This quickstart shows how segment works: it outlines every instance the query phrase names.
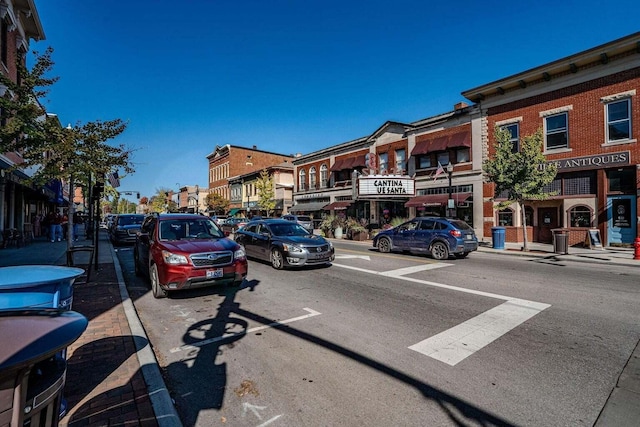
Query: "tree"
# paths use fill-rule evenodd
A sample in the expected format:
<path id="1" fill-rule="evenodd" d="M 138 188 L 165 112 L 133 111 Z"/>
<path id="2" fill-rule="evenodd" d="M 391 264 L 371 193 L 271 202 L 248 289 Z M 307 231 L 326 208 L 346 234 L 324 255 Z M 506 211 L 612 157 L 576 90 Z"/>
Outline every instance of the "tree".
<path id="1" fill-rule="evenodd" d="M 121 134 L 126 128 L 126 124 L 120 119 L 90 122 L 62 127 L 56 115 L 48 114 L 40 102 L 48 93 L 48 87 L 58 81 L 57 77 L 47 78 L 46 74 L 52 69 L 54 63 L 51 59 L 52 49 L 48 48 L 43 55 L 38 55 L 35 51 L 35 64 L 31 70 L 27 69 L 19 57 L 17 61 L 17 67 L 20 78 L 18 84 L 0 72 L 0 84 L 6 87 L 9 96 L 0 97 L 0 118 L 4 124 L 0 129 L 0 153 L 11 152 L 19 152 L 22 158 L 20 163 L 13 165 L 11 169 L 31 169 L 35 173 L 28 179 L 32 184 L 42 185 L 53 180 L 61 180 L 69 183 L 69 194 L 74 194 L 73 187 L 76 180 L 91 187 L 93 178 L 102 179 L 108 172 L 123 168 L 127 173 L 135 172 L 130 159 L 132 152 L 121 145 L 116 147 L 105 143 Z M 74 203 L 68 215 L 72 218 Z"/>
<path id="2" fill-rule="evenodd" d="M 273 177 L 271 177 L 265 168 L 260 173 L 260 177 L 256 181 L 256 188 L 259 197 L 258 204 L 261 210 L 266 212 L 267 217 L 269 217 L 274 209 L 276 204 Z"/>
<path id="3" fill-rule="evenodd" d="M 209 210 L 217 214 L 224 214 L 228 210 L 230 202 L 218 193 L 208 192 L 206 199 L 206 204 Z"/>
<path id="4" fill-rule="evenodd" d="M 511 139 L 511 134 L 507 129 L 496 127 L 494 132 L 495 140 L 495 155 L 484 162 L 483 167 L 487 180 L 495 184 L 494 195 L 505 195 L 507 200 L 498 204 L 499 210 L 514 202 L 518 204 L 521 212 L 524 244 L 523 250 L 528 252 L 528 241 L 526 231 L 526 217 L 524 209 L 524 201 L 545 200 L 556 192 L 546 192 L 545 188 L 554 180 L 557 172 L 557 166 L 553 163 L 547 163 L 546 159 L 542 152 L 543 144 L 542 130 L 538 129 L 534 134 L 522 137 L 520 151 L 514 151 Z"/>
<path id="5" fill-rule="evenodd" d="M 156 194 L 152 196 L 149 200 L 149 212 L 155 212 L 159 213 L 164 212 L 175 212 L 179 209 L 176 203 L 170 199 L 171 190 L 166 188 L 160 188 L 156 190 Z"/>

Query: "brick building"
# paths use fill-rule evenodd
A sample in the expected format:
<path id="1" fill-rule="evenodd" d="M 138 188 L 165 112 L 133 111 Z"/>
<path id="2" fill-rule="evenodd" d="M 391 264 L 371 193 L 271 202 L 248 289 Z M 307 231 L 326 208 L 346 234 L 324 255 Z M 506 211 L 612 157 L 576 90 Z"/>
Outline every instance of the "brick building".
<path id="1" fill-rule="evenodd" d="M 640 32 L 568 57 L 463 92 L 463 96 L 476 103 L 479 112 L 473 117 L 474 145 L 482 145 L 483 156 L 492 156 L 494 140 L 493 131 L 496 126 L 507 128 L 516 147 L 521 137 L 542 129 L 544 137 L 544 154 L 548 161 L 558 164 L 558 174 L 548 190 L 558 192 L 548 200 L 526 203 L 524 212 L 528 226 L 527 233 L 529 241 L 552 242 L 552 230 L 567 229 L 571 245 L 584 242 L 589 229 L 598 229 L 604 245 L 631 244 L 638 234 L 638 195 L 640 191 L 640 148 L 637 143 L 640 133 L 640 103 L 637 92 L 640 82 Z M 490 236 L 492 226 L 506 226 L 506 241 L 522 242 L 522 213 L 516 204 L 499 211 L 495 205 L 501 198 L 493 194 L 493 183 L 484 186 L 484 236 Z"/>
<path id="2" fill-rule="evenodd" d="M 287 160 L 279 164 L 275 165 L 234 177 L 229 179 L 229 183 L 231 194 L 229 215 L 234 215 L 242 213 L 248 217 L 255 215 L 267 215 L 267 212 L 261 210 L 259 201 L 260 197 L 256 183 L 261 177 L 262 170 L 265 170 L 273 182 L 273 190 L 275 205 L 273 211 L 269 212 L 269 215 L 277 217 L 288 213 L 293 201 L 293 166 L 291 162 Z"/>
<path id="3" fill-rule="evenodd" d="M 15 152 L 0 153 L 0 232 L 0 238 L 10 230 L 25 232 L 31 228 L 30 220 L 37 214 L 45 213 L 50 204 L 50 198 L 57 197 L 50 188 L 32 186 L 25 181 L 31 176 L 31 171 L 18 168 L 12 169 L 23 162 L 21 152 Z M 31 40 L 44 40 L 45 36 L 36 7 L 32 2 L 14 0 L 0 2 L 0 72 L 14 82 L 19 82 L 17 62 L 25 63 Z M 8 88 L 0 84 L 0 97 L 12 96 L 8 93 Z M 2 120 L 1 126 L 6 125 L 6 121 Z M 59 181 L 56 188 L 61 189 Z"/>
<path id="4" fill-rule="evenodd" d="M 411 123 L 386 122 L 370 135 L 298 157 L 294 160 L 296 181 L 295 204 L 289 211 L 309 214 L 318 219 L 327 213 L 342 214 L 348 217 L 367 220 L 372 228 L 378 228 L 396 218 L 408 218 L 420 215 L 452 215 L 465 219 L 471 226 L 482 226 L 482 203 L 474 204 L 474 200 L 482 200 L 482 147 L 472 148 L 472 131 L 471 114 L 477 109 L 464 103 L 458 103 L 452 111 Z M 443 167 L 440 171 L 449 166 L 450 172 L 439 173 L 439 165 Z"/>
<path id="5" fill-rule="evenodd" d="M 238 200 L 237 194 L 233 198 L 230 183 L 230 179 L 244 175 L 286 162 L 291 162 L 294 156 L 275 153 L 257 149 L 255 145 L 251 148 L 228 144 L 221 146 L 216 146 L 215 150 L 207 156 L 209 164 L 208 169 L 209 192 L 219 194 L 223 197 L 231 201 L 230 209 L 246 209 L 247 207 L 242 204 L 242 200 L 246 200 L 246 197 L 242 197 Z"/>

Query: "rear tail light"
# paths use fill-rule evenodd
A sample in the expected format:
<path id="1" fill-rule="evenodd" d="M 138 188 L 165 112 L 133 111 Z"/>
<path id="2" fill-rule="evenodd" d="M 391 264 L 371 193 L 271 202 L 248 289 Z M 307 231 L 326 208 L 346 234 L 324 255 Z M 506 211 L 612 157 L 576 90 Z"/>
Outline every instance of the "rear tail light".
<path id="1" fill-rule="evenodd" d="M 451 229 L 450 234 L 454 237 L 459 238 L 463 235 L 462 234 L 459 230 L 454 230 L 456 229 L 452 230 Z"/>

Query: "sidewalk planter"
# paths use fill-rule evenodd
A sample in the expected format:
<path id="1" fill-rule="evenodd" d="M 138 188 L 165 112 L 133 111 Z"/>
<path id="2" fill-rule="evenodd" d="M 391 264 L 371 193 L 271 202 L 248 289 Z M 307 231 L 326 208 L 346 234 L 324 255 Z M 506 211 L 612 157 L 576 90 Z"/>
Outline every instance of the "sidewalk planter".
<path id="1" fill-rule="evenodd" d="M 368 239 L 368 233 L 365 229 L 364 231 L 353 231 L 349 234 L 351 234 L 351 240 L 358 241 L 364 241 Z"/>
<path id="2" fill-rule="evenodd" d="M 506 231 L 505 227 L 492 227 L 491 232 L 492 230 L 492 235 L 493 249 L 504 250 L 505 248 L 505 239 Z"/>

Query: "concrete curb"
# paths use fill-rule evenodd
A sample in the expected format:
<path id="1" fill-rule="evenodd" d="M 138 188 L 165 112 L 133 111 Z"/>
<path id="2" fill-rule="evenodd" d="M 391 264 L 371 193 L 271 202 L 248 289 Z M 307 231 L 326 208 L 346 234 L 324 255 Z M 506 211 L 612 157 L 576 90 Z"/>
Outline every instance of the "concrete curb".
<path id="1" fill-rule="evenodd" d="M 159 366 L 151 347 L 150 342 L 142 325 L 128 293 L 122 273 L 121 267 L 113 246 L 109 242 L 109 245 L 118 281 L 122 304 L 133 336 L 145 337 L 145 344 L 134 339 L 137 352 L 137 356 L 146 385 L 155 415 L 157 421 L 160 427 L 183 427 L 160 371 Z"/>

